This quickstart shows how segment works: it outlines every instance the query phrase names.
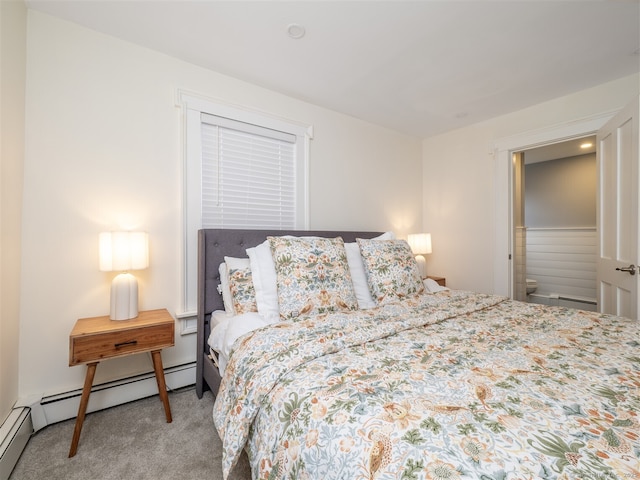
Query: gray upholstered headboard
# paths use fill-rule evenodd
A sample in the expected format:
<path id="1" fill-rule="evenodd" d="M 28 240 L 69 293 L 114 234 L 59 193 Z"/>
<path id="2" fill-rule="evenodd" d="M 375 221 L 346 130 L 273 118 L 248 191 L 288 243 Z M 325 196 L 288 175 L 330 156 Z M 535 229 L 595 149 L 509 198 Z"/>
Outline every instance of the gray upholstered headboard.
<path id="1" fill-rule="evenodd" d="M 334 237 L 341 236 L 345 242 L 353 242 L 357 238 L 371 238 L 381 234 L 377 232 L 312 231 L 253 230 L 211 229 L 204 229 L 199 231 L 198 261 L 199 266 L 198 277 L 198 309 L 202 308 L 203 314 L 208 314 L 215 310 L 224 310 L 222 299 L 217 290 L 220 280 L 218 271 L 220 263 L 224 262 L 224 256 L 241 257 L 247 257 L 246 249 L 260 244 L 269 236 L 294 235 L 307 235 L 327 237 Z"/>
<path id="2" fill-rule="evenodd" d="M 224 310 L 223 300 L 217 289 L 220 282 L 219 273 L 219 266 L 224 260 L 224 256 L 241 257 L 247 257 L 246 249 L 260 244 L 269 236 L 293 235 L 302 236 L 342 237 L 345 242 L 353 242 L 357 238 L 373 238 L 383 232 L 325 231 L 246 230 L 226 229 L 203 229 L 198 232 L 198 290 L 197 313 L 197 348 L 196 389 L 199 397 L 202 397 L 203 383 L 203 377 L 213 392 L 217 391 L 217 386 L 212 385 L 213 381 L 207 371 L 212 369 L 207 360 L 209 352 L 207 341 L 210 332 L 209 321 L 211 313 L 216 310 Z"/>

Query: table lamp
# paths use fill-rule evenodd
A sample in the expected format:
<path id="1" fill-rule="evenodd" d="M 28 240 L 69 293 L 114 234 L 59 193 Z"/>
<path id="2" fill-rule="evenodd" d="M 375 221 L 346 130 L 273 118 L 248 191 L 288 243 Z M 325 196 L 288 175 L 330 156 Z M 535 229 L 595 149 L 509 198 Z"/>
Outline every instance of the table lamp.
<path id="1" fill-rule="evenodd" d="M 418 233 L 416 234 L 409 234 L 407 240 L 416 258 L 422 278 L 426 278 L 426 260 L 424 255 L 432 253 L 431 233 Z"/>
<path id="2" fill-rule="evenodd" d="M 112 280 L 110 296 L 110 320 L 128 320 L 138 316 L 138 286 L 137 279 L 128 271 L 148 268 L 148 234 L 144 232 L 121 232 L 104 232 L 99 234 L 99 255 L 101 271 L 116 271 L 121 272 Z"/>

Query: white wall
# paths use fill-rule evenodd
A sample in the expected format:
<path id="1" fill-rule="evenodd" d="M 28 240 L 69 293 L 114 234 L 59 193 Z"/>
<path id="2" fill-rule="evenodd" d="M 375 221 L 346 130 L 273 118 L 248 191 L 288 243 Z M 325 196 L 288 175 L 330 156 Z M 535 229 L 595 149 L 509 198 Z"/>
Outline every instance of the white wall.
<path id="1" fill-rule="evenodd" d="M 150 232 L 150 268 L 138 273 L 141 309 L 166 307 L 174 314 L 180 303 L 182 120 L 174 99 L 178 88 L 220 101 L 255 109 L 314 126 L 310 165 L 310 228 L 394 229 L 400 236 L 422 227 L 421 146 L 422 141 L 275 93 L 30 10 L 28 27 L 26 110 L 26 146 L 24 191 L 22 300 L 20 350 L 20 396 L 52 394 L 81 387 L 85 369 L 68 366 L 68 335 L 78 317 L 108 314 L 110 274 L 97 271 L 97 238 L 100 231 L 121 228 L 139 228 Z M 142 355 L 108 361 L 98 367 L 95 383 L 151 369 L 150 359 Z M 163 352 L 165 367 L 195 360 L 195 336 L 177 336 L 175 347 Z"/>
<path id="2" fill-rule="evenodd" d="M 0 425 L 18 398 L 19 349 L 18 351 L 20 291 L 20 240 L 22 201 L 22 175 L 24 156 L 24 114 L 27 12 L 24 3 L 20 1 L 0 1 L 0 203 L 0 402 Z"/>
<path id="3" fill-rule="evenodd" d="M 446 277 L 448 287 L 491 293 L 494 287 L 495 235 L 496 225 L 505 219 L 496 219 L 494 212 L 497 192 L 505 191 L 506 185 L 495 185 L 496 165 L 493 145 L 505 138 L 579 120 L 591 116 L 619 109 L 638 95 L 640 88 L 640 76 L 636 74 L 484 122 L 423 140 L 423 192 L 424 212 L 423 229 L 432 233 L 433 252 L 427 260 L 428 272 Z"/>
<path id="4" fill-rule="evenodd" d="M 527 238 L 526 277 L 537 281 L 537 289 L 535 293 L 546 295 L 553 294 L 580 300 L 586 300 L 595 303 L 597 296 L 597 243 L 598 239 L 596 228 L 594 226 L 579 228 L 575 227 L 527 228 Z"/>

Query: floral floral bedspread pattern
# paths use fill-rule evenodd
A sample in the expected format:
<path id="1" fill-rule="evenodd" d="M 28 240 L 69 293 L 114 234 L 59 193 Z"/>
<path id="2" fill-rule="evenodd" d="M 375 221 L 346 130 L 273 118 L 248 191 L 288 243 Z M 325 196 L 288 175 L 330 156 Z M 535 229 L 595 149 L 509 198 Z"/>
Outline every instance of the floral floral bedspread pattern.
<path id="1" fill-rule="evenodd" d="M 370 310 L 334 314 L 298 323 L 282 322 L 248 334 L 236 342 L 214 408 L 214 422 L 223 441 L 223 471 L 226 478 L 246 445 L 255 479 L 535 479 L 640 479 L 640 346 L 637 321 L 568 309 L 520 303 L 493 296 L 455 291 L 418 296 Z"/>

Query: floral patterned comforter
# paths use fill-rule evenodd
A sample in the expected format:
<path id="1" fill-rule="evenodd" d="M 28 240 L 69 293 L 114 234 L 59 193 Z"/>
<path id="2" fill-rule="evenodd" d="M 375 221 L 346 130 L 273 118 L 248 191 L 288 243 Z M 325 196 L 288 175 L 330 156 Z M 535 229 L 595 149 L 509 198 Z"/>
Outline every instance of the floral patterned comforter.
<path id="1" fill-rule="evenodd" d="M 325 316 L 302 322 L 282 322 L 247 334 L 235 344 L 214 408 L 214 421 L 223 443 L 223 470 L 225 479 L 246 446 L 255 479 L 538 479 L 640 479 L 640 344 L 638 323 L 630 320 L 569 309 L 520 303 L 493 296 L 457 291 L 421 295 L 371 310 Z"/>

